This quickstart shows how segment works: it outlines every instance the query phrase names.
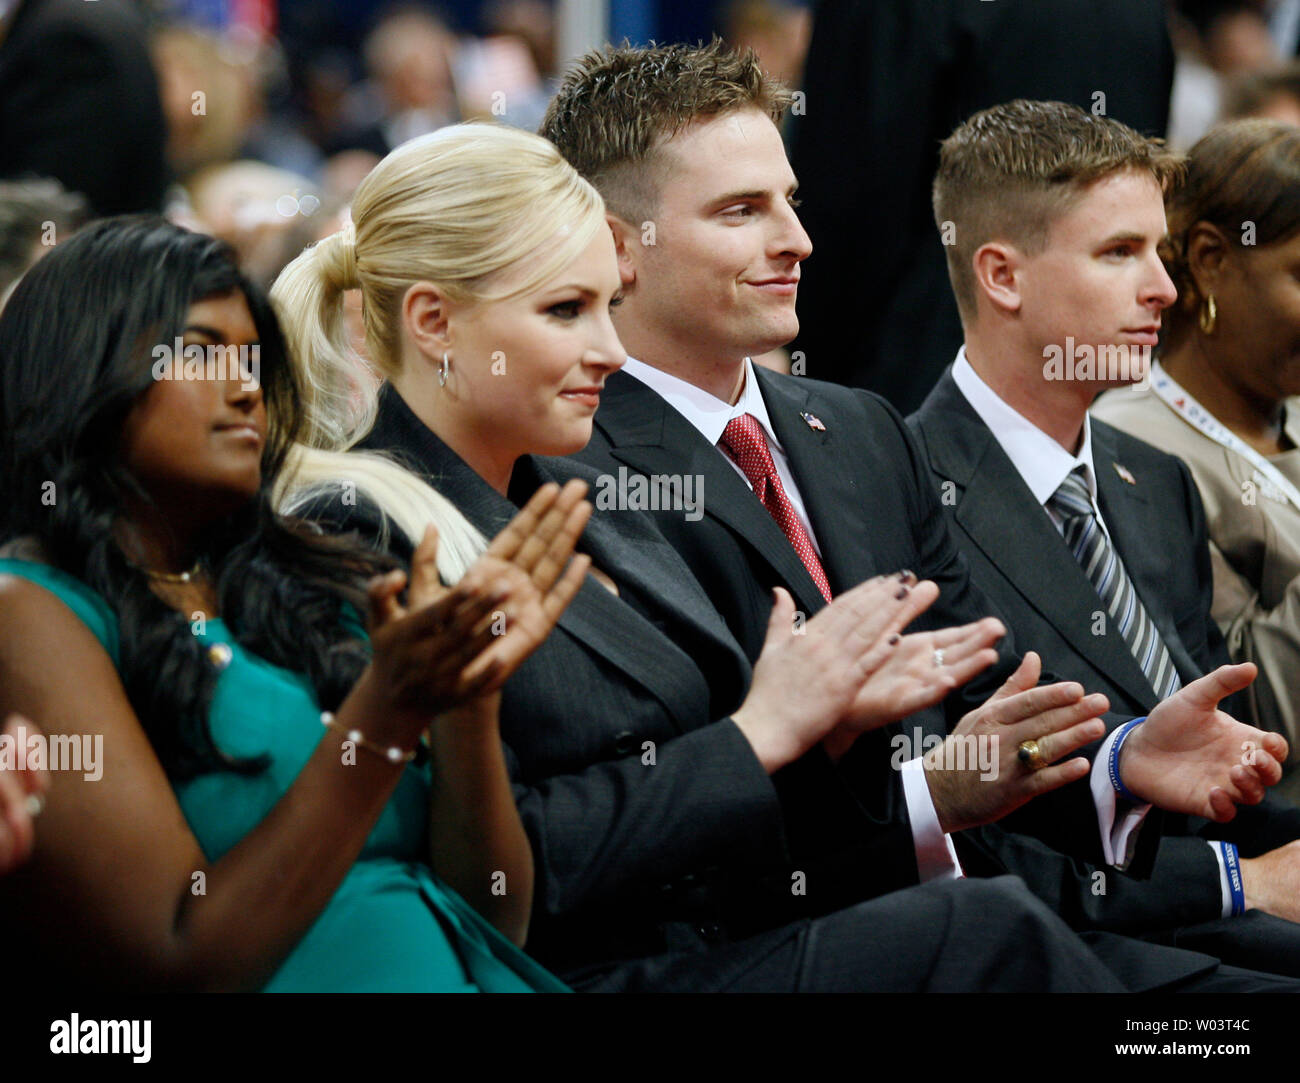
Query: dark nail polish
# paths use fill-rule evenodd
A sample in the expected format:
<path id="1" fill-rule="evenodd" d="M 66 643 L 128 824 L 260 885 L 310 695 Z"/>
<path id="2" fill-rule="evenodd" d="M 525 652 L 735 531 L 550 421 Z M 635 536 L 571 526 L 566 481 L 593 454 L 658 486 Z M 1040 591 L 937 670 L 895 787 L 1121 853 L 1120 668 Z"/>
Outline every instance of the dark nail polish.
<path id="1" fill-rule="evenodd" d="M 896 599 L 900 600 L 906 597 L 909 592 L 909 588 L 905 585 L 899 588 L 895 595 Z"/>
<path id="2" fill-rule="evenodd" d="M 891 646 L 897 645 L 900 641 L 900 635 L 896 633 L 891 635 L 887 643 Z"/>

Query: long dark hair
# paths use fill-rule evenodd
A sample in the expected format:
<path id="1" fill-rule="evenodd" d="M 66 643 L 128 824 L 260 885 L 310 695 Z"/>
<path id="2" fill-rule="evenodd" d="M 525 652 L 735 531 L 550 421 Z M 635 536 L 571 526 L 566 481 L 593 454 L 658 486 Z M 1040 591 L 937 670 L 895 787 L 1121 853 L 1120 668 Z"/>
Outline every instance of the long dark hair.
<path id="1" fill-rule="evenodd" d="M 50 562 L 89 585 L 113 607 L 119 619 L 120 679 L 168 775 L 177 781 L 217 769 L 260 770 L 260 761 L 232 760 L 215 745 L 206 721 L 217 672 L 185 617 L 155 596 L 144 574 L 128 562 L 114 538 L 113 525 L 129 500 L 149 504 L 149 497 L 122 463 L 120 438 L 128 411 L 152 384 L 152 346 L 181 337 L 190 305 L 239 290 L 245 298 L 259 337 L 260 378 L 269 422 L 259 492 L 237 512 L 203 533 L 200 554 L 211 570 L 223 618 L 240 644 L 272 663 L 308 676 L 324 709 L 336 708 L 366 664 L 369 647 L 342 623 L 346 604 L 365 614 L 364 580 L 394 565 L 386 558 L 276 514 L 270 497 L 298 427 L 300 393 L 276 318 L 263 292 L 243 276 L 228 245 L 153 217 L 103 219 L 62 243 L 23 277 L 0 317 L 0 537 L 35 539 Z"/>

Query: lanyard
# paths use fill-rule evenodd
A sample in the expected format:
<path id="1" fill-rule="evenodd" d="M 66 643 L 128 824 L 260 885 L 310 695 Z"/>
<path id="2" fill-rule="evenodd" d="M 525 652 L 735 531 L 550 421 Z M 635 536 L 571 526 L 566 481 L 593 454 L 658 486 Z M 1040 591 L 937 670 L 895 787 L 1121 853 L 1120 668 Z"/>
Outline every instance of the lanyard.
<path id="1" fill-rule="evenodd" d="M 1266 496 L 1300 510 L 1300 490 L 1260 453 L 1241 440 L 1211 414 L 1165 372 L 1157 360 L 1150 369 L 1151 385 L 1156 394 L 1185 421 L 1215 443 L 1245 458 L 1254 469 L 1254 480 Z"/>

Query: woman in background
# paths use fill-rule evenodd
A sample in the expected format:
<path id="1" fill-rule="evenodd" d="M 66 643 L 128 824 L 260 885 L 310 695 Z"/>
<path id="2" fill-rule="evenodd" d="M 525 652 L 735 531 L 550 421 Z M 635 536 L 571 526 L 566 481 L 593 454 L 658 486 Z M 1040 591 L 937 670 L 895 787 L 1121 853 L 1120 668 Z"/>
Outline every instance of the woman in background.
<path id="1" fill-rule="evenodd" d="M 297 388 L 270 305 L 240 273 L 226 245 L 155 219 L 106 219 L 59 246 L 21 282 L 0 320 L 0 454 L 6 546 L 0 574 L 0 714 L 17 709 L 81 751 L 74 770 L 55 770 L 36 857 L 0 890 L 0 922 L 24 923 L 23 945 L 47 972 L 113 987 L 298 991 L 562 990 L 561 984 L 516 949 L 526 935 L 533 866 L 501 757 L 495 689 L 545 636 L 583 577 L 584 559 L 560 576 L 589 510 L 579 487 L 543 489 L 452 591 L 441 586 L 435 569 L 436 529 L 423 534 L 407 575 L 379 557 L 274 514 L 270 497 L 301 412 Z M 419 754 L 426 734 L 432 746 L 432 766 Z"/>
<path id="2" fill-rule="evenodd" d="M 1283 733 L 1292 747 L 1291 770 L 1300 754 L 1300 398 L 1300 268 L 1300 130 L 1274 120 L 1241 120 L 1212 129 L 1190 152 L 1186 183 L 1171 196 L 1164 259 L 1181 298 L 1166 314 L 1166 325 L 1151 381 L 1104 395 L 1092 410 L 1098 417 L 1185 460 L 1205 503 L 1214 572 L 1213 616 L 1223 630 L 1234 662 L 1256 662 L 1262 676 L 1250 686 L 1251 723 Z M 1300 790 L 1294 770 L 1278 787 L 1295 799 Z"/>

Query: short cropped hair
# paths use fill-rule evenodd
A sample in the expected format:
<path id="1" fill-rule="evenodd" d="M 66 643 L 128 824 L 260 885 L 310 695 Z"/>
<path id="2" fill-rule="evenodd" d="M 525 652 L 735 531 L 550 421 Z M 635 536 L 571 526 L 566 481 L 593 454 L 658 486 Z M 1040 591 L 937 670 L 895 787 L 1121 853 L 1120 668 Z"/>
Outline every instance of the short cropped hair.
<path id="1" fill-rule="evenodd" d="M 975 318 L 976 288 L 972 259 L 979 247 L 995 239 L 1007 240 L 1028 253 L 1043 251 L 1052 222 L 1070 209 L 1089 185 L 1120 170 L 1149 174 L 1167 194 L 1183 173 L 1182 159 L 1165 148 L 1163 140 L 1147 138 L 1118 121 L 1093 114 L 1069 103 L 1016 100 L 975 113 L 942 143 L 933 191 L 934 217 L 944 239 L 950 279 L 963 321 Z"/>
<path id="2" fill-rule="evenodd" d="M 543 120 L 539 133 L 556 145 L 567 160 L 600 191 L 612 213 L 635 223 L 653 215 L 659 201 L 657 150 L 668 140 L 692 123 L 752 106 L 778 123 L 794 97 L 781 82 L 764 72 L 752 50 L 736 53 L 716 36 L 709 45 L 652 45 L 647 48 L 605 46 L 582 57 L 564 79 Z"/>

